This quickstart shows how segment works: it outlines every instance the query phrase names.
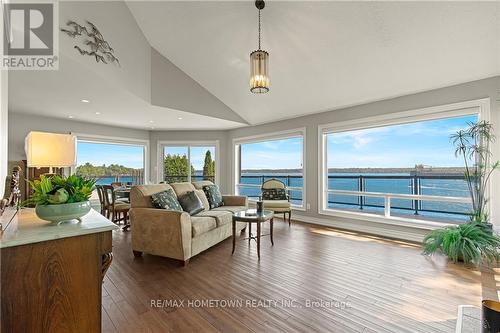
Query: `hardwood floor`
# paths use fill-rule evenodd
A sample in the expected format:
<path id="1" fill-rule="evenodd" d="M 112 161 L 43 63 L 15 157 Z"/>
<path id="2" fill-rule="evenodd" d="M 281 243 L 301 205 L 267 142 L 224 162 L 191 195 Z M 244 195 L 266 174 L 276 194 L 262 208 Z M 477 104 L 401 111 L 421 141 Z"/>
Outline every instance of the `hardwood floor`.
<path id="1" fill-rule="evenodd" d="M 430 258 L 422 256 L 418 245 L 300 223 L 287 224 L 277 218 L 274 225 L 274 244 L 272 248 L 268 237 L 264 237 L 261 246 L 261 261 L 257 259 L 256 243 L 243 240 L 244 235 L 237 241 L 235 253 L 231 255 L 232 242 L 230 238 L 192 259 L 185 269 L 178 262 L 145 254 L 142 258 L 134 258 L 130 245 L 131 232 L 114 231 L 114 260 L 106 276 L 103 286 L 103 332 L 363 332 L 454 332 L 458 304 L 480 304 L 481 298 L 498 299 L 498 287 L 500 283 L 500 269 L 480 271 L 449 263 L 441 256 Z M 241 301 L 243 306 L 216 306 L 216 301 Z M 329 303 L 322 307 L 309 304 L 310 300 L 329 301 L 333 299 L 341 303 Z M 178 301 L 163 307 L 151 306 L 153 300 Z M 212 302 L 197 307 L 195 302 Z M 267 233 L 268 224 L 262 232 Z"/>

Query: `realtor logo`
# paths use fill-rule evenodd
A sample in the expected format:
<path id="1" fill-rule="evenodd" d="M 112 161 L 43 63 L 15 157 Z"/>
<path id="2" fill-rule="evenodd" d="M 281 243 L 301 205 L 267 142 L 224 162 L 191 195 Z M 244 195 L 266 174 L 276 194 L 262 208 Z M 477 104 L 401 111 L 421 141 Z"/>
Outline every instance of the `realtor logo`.
<path id="1" fill-rule="evenodd" d="M 13 3 L 4 3 L 2 7 L 3 31 L 1 68 L 12 70 L 18 69 L 27 70 L 39 69 L 37 70 L 57 69 L 58 59 L 56 52 L 58 39 L 56 3 L 52 2 L 32 3 L 17 2 Z"/>

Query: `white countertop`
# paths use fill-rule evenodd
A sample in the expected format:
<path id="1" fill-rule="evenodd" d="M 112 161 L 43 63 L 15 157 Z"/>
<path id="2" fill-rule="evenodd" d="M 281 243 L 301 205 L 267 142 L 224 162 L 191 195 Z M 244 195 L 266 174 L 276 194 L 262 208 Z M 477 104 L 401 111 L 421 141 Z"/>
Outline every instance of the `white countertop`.
<path id="1" fill-rule="evenodd" d="M 58 239 L 108 231 L 118 229 L 118 226 L 110 221 L 93 209 L 86 215 L 82 218 L 82 222 L 74 220 L 57 224 L 42 220 L 37 217 L 33 209 L 21 209 L 8 225 L 6 229 L 3 233 L 0 240 L 0 248 L 4 248 Z"/>

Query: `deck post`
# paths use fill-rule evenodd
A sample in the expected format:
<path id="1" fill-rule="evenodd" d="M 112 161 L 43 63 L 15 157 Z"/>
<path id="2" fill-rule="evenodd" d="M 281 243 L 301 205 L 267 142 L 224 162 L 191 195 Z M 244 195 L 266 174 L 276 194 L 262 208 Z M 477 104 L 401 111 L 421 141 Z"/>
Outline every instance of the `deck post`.
<path id="1" fill-rule="evenodd" d="M 384 213 L 385 217 L 389 217 L 391 216 L 390 214 L 391 204 L 391 200 L 390 196 L 385 196 L 384 199 Z"/>

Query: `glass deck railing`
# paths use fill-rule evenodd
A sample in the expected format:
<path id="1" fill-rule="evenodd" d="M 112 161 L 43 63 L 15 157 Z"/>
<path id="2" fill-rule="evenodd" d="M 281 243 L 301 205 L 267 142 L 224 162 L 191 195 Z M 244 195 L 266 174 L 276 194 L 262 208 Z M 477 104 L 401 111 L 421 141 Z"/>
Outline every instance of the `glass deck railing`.
<path id="1" fill-rule="evenodd" d="M 471 204 L 460 199 L 467 198 L 469 194 L 466 182 L 462 175 L 445 174 L 441 175 L 355 175 L 329 174 L 328 179 L 328 188 L 327 207 L 331 209 L 341 209 L 371 212 L 383 212 L 386 204 L 384 196 L 379 194 L 394 194 L 395 198 L 391 200 L 389 208 L 396 214 L 409 215 L 419 215 L 450 219 L 466 220 L 471 209 Z M 258 200 L 261 194 L 261 186 L 264 181 L 274 178 L 282 181 L 287 186 L 291 202 L 300 206 L 302 205 L 303 175 L 264 174 L 260 175 L 248 175 L 242 174 L 238 185 L 239 193 Z M 438 201 L 435 197 L 443 197 L 443 201 Z M 453 203 L 450 199 L 458 198 Z M 349 191 L 357 194 L 353 196 Z"/>

